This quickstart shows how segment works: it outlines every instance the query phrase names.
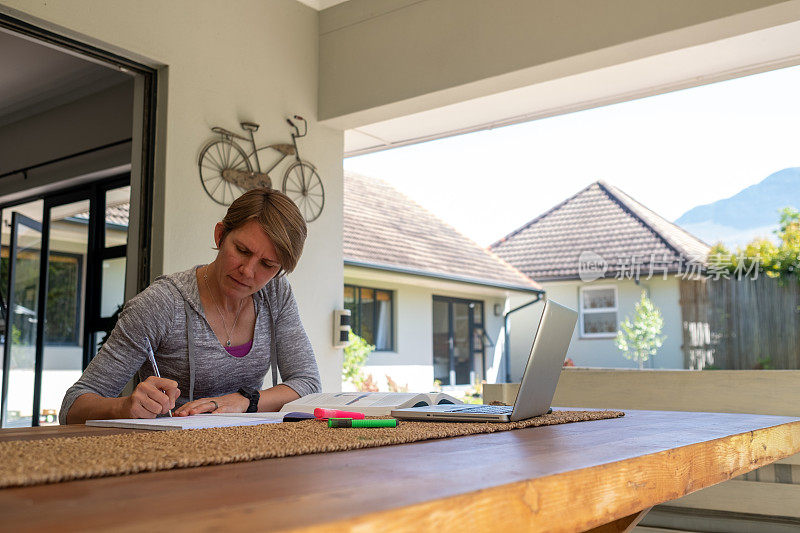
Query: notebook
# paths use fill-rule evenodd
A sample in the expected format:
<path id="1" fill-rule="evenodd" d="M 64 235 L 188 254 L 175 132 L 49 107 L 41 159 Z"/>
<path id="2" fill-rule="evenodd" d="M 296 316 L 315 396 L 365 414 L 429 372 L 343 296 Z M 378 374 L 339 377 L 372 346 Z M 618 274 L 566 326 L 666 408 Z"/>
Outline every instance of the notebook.
<path id="1" fill-rule="evenodd" d="M 547 300 L 535 336 L 514 406 L 466 405 L 436 405 L 392 410 L 390 415 L 402 419 L 436 421 L 481 421 L 502 422 L 522 420 L 548 413 L 577 320 L 577 312 L 551 300 Z"/>
<path id="2" fill-rule="evenodd" d="M 282 413 L 260 412 L 262 413 L 231 413 L 219 414 L 207 413 L 183 417 L 162 417 L 151 419 L 121 419 L 89 420 L 84 424 L 88 426 L 152 430 L 168 430 L 201 429 L 280 423 L 290 414 Z"/>

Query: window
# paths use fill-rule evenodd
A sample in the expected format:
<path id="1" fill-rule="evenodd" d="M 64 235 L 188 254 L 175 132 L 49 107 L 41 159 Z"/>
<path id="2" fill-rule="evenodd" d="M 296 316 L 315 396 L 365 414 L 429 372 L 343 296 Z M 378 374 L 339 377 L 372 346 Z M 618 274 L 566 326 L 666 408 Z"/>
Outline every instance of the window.
<path id="1" fill-rule="evenodd" d="M 51 252 L 48 267 L 47 319 L 45 325 L 45 338 L 46 344 L 60 344 L 79 345 L 82 281 L 82 255 L 59 252 Z"/>
<path id="2" fill-rule="evenodd" d="M 615 337 L 617 332 L 617 313 L 618 301 L 617 288 L 613 286 L 597 286 L 595 287 L 581 287 L 580 292 L 580 328 L 581 337 L 588 338 L 606 338 Z"/>
<path id="3" fill-rule="evenodd" d="M 80 321 L 81 310 L 82 256 L 77 254 L 51 251 L 48 266 L 48 287 L 47 304 L 48 314 L 45 326 L 45 344 L 79 345 Z M 23 316 L 28 321 L 37 305 L 35 300 L 38 296 L 32 285 L 28 288 L 23 284 L 15 293 L 15 315 Z M 19 253 L 18 279 L 29 279 L 38 283 L 38 260 L 34 263 L 33 258 L 38 256 L 39 250 L 33 250 Z M 0 292 L 3 302 L 7 300 L 9 250 L 7 246 L 2 246 L 0 253 Z M 29 344 L 35 344 L 35 338 L 31 338 Z M 33 271 L 31 265 L 36 266 Z"/>
<path id="4" fill-rule="evenodd" d="M 368 343 L 376 346 L 376 351 L 390 351 L 394 349 L 393 306 L 393 292 L 384 290 L 348 285 L 344 286 L 344 296 L 345 308 L 351 311 L 351 324 L 353 332 L 365 339 Z"/>

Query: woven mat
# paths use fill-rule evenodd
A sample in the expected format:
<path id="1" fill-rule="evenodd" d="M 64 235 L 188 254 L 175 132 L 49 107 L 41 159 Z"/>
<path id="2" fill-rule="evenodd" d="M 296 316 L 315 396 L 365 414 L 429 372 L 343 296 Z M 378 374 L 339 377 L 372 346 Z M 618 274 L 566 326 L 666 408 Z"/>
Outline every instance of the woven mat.
<path id="1" fill-rule="evenodd" d="M 111 435 L 0 442 L 0 488 L 41 484 L 71 480 L 249 461 L 314 453 L 339 451 L 501 431 L 530 427 L 623 417 L 625 413 L 617 411 L 555 411 L 550 414 L 518 422 L 500 423 L 453 423 L 400 421 L 397 428 L 361 428 L 329 429 L 325 423 L 313 420 L 267 425 L 175 431 L 158 431 Z"/>

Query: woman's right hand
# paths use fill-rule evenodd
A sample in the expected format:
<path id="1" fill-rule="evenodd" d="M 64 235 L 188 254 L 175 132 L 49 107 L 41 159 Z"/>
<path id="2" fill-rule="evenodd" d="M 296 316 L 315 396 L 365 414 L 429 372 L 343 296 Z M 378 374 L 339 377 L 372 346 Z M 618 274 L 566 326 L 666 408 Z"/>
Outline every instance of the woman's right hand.
<path id="1" fill-rule="evenodd" d="M 161 414 L 167 414 L 170 409 L 174 409 L 176 400 L 180 395 L 177 381 L 151 376 L 144 381 L 138 384 L 133 393 L 123 400 L 121 418 L 153 418 Z"/>

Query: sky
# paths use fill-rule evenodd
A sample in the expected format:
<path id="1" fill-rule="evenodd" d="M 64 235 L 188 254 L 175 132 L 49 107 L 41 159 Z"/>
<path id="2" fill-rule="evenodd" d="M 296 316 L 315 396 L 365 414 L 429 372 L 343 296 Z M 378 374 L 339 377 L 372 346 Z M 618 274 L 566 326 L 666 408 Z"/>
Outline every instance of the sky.
<path id="1" fill-rule="evenodd" d="M 781 169 L 800 165 L 800 67 L 793 67 L 584 111 L 344 159 L 344 169 L 384 180 L 484 247 L 496 241 L 599 179 L 614 185 L 671 222 L 691 208 L 729 197 Z"/>

